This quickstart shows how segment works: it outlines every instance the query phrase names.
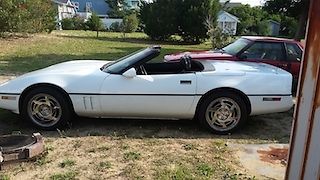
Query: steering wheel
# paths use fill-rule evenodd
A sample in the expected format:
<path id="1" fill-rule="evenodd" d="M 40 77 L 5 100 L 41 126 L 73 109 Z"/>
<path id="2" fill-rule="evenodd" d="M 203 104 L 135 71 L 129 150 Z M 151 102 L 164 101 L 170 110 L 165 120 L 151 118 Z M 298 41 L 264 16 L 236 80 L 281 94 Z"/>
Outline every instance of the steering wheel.
<path id="1" fill-rule="evenodd" d="M 192 66 L 192 61 L 191 63 L 192 58 L 188 55 L 184 55 L 184 56 L 180 58 L 180 64 L 182 65 L 183 69 L 187 71 L 191 70 Z"/>

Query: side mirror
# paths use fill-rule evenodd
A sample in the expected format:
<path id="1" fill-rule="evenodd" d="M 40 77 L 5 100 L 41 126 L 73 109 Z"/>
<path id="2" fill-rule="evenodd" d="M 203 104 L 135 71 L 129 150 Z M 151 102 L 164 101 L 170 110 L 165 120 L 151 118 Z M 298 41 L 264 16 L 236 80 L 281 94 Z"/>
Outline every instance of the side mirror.
<path id="1" fill-rule="evenodd" d="M 137 76 L 137 74 L 135 68 L 130 68 L 130 69 L 123 73 L 122 75 L 127 78 L 133 78 Z"/>

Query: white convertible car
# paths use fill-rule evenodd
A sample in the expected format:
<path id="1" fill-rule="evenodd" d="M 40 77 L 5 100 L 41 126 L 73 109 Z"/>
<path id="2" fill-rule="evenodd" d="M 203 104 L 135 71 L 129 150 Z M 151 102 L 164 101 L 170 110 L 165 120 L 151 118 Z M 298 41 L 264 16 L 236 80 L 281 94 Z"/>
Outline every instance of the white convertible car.
<path id="1" fill-rule="evenodd" d="M 186 119 L 196 119 L 214 132 L 222 134 L 236 130 L 247 120 L 249 115 L 254 115 L 287 111 L 292 107 L 291 85 L 292 77 L 290 73 L 268 64 L 224 61 L 195 61 L 186 56 L 182 58 L 180 62 L 151 63 L 153 59 L 160 54 L 160 47 L 149 47 L 113 62 L 86 60 L 65 62 L 26 74 L 0 85 L 0 108 L 9 110 L 22 115 L 23 119 L 28 119 L 35 125 L 43 129 L 52 129 L 63 126 L 71 119 L 74 114 L 87 117 L 133 118 Z"/>

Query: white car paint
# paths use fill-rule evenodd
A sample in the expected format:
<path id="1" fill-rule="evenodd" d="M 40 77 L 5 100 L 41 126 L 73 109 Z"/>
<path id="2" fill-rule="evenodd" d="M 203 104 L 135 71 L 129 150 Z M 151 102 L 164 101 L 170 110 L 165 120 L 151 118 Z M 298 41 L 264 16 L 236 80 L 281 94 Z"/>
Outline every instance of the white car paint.
<path id="1" fill-rule="evenodd" d="M 184 118 L 192 119 L 195 114 L 197 106 L 201 97 L 211 90 L 219 88 L 232 88 L 241 91 L 249 98 L 251 106 L 251 115 L 287 111 L 292 107 L 291 85 L 292 79 L 291 74 L 281 69 L 267 64 L 243 62 L 219 61 L 201 61 L 205 69 L 201 72 L 178 74 L 154 75 L 139 75 L 132 78 L 124 77 L 123 75 L 111 74 L 99 70 L 108 61 L 97 61 L 83 60 L 81 61 L 72 61 L 51 66 L 47 68 L 29 73 L 10 81 L 0 85 L 0 108 L 19 113 L 19 103 L 20 95 L 29 87 L 36 84 L 43 83 L 51 84 L 62 88 L 71 98 L 75 112 L 80 116 L 95 117 L 132 117 L 155 118 Z M 263 101 L 263 98 L 281 98 L 281 101 Z M 188 82 L 180 85 L 180 81 Z"/>

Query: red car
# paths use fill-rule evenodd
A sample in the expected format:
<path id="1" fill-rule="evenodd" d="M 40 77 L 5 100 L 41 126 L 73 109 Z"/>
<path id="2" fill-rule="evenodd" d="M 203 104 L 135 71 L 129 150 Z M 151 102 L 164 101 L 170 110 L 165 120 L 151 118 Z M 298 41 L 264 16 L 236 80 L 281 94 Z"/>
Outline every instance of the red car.
<path id="1" fill-rule="evenodd" d="M 174 54 L 165 56 L 165 61 L 175 61 L 179 59 L 186 54 L 190 55 L 194 59 L 200 60 L 203 59 L 240 61 L 261 62 L 273 65 L 281 68 L 289 72 L 293 75 L 294 79 L 297 80 L 299 76 L 300 65 L 303 51 L 304 47 L 300 42 L 288 39 L 269 37 L 244 36 L 234 42 L 223 48 L 219 50 L 209 51 L 197 51 L 181 53 Z"/>

